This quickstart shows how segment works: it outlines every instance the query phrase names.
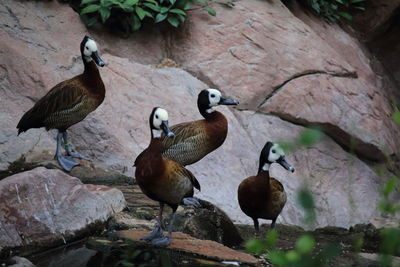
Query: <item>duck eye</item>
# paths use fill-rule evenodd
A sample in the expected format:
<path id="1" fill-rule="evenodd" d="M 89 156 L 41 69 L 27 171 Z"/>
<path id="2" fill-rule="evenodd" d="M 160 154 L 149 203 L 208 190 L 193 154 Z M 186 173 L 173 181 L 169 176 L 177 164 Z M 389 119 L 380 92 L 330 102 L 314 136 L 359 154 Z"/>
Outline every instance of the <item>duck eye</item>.
<path id="1" fill-rule="evenodd" d="M 275 153 L 276 153 L 276 150 L 273 150 L 270 152 Z"/>
<path id="2" fill-rule="evenodd" d="M 154 116 L 156 117 L 156 119 L 160 118 L 157 116 L 159 115 Z"/>
<path id="3" fill-rule="evenodd" d="M 213 98 L 215 97 L 215 94 L 213 94 L 209 95 Z"/>

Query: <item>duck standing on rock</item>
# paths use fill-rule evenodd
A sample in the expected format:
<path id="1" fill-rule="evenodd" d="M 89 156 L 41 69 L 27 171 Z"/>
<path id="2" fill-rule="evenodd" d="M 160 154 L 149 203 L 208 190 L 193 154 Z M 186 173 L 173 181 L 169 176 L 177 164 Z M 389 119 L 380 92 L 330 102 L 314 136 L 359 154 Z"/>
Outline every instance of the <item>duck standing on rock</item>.
<path id="1" fill-rule="evenodd" d="M 172 229 L 176 210 L 180 204 L 199 206 L 201 205 L 196 198 L 193 198 L 194 188 L 200 190 L 200 186 L 197 180 L 191 172 L 178 163 L 163 156 L 162 131 L 169 138 L 175 136 L 168 126 L 168 114 L 166 110 L 156 107 L 152 112 L 149 119 L 151 132 L 151 141 L 147 149 L 145 150 L 136 158 L 134 166 L 136 166 L 135 175 L 137 182 L 143 193 L 160 204 L 160 211 L 158 220 L 155 229 L 150 233 L 141 239 L 150 241 L 157 246 L 168 246 L 171 241 Z M 164 237 L 161 225 L 164 204 L 169 205 L 173 211 L 171 222 L 168 229 L 168 235 Z"/>
<path id="2" fill-rule="evenodd" d="M 213 109 L 214 106 L 221 105 L 239 105 L 238 101 L 225 98 L 222 96 L 221 92 L 215 89 L 206 89 L 199 92 L 197 104 L 200 112 L 204 119 L 195 121 L 182 123 L 171 126 L 171 131 L 173 131 L 175 135 L 172 139 L 164 135 L 162 139 L 164 147 L 162 155 L 185 166 L 192 164 L 198 161 L 208 154 L 222 145 L 226 138 L 228 130 L 228 125 L 227 120 L 223 114 Z"/>
<path id="3" fill-rule="evenodd" d="M 241 210 L 248 216 L 253 219 L 256 235 L 259 235 L 259 218 L 264 219 L 272 220 L 271 229 L 275 228 L 275 223 L 285 204 L 287 199 L 283 186 L 279 181 L 274 178 L 270 177 L 269 173 L 270 165 L 275 162 L 279 164 L 289 171 L 294 172 L 294 168 L 286 161 L 283 149 L 278 144 L 270 142 L 267 142 L 261 152 L 259 163 L 258 174 L 247 178 L 241 182 L 238 188 L 238 199 Z"/>
<path id="4" fill-rule="evenodd" d="M 29 110 L 23 115 L 17 126 L 19 134 L 32 128 L 39 128 L 44 127 L 48 130 L 53 129 L 58 129 L 57 141 L 57 145 L 55 157 L 64 170 L 71 171 L 73 167 L 80 165 L 71 158 L 74 158 L 90 160 L 84 156 L 73 151 L 71 142 L 68 141 L 67 129 L 71 126 L 83 120 L 86 116 L 97 108 L 103 101 L 105 97 L 105 88 L 98 69 L 96 65 L 103 67 L 105 64 L 98 54 L 97 46 L 95 41 L 86 35 L 80 45 L 81 52 L 84 65 L 84 71 L 83 73 L 68 80 L 63 81 L 55 86 L 44 96 Z M 62 140 L 67 156 L 61 155 Z"/>

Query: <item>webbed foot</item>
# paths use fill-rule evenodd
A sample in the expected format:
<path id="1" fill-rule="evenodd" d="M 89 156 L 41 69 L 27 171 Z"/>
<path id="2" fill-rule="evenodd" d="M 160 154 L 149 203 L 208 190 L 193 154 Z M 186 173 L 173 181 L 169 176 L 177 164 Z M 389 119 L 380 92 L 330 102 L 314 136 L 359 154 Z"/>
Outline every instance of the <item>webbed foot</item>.
<path id="1" fill-rule="evenodd" d="M 155 229 L 153 229 L 153 231 L 139 239 L 142 240 L 147 241 L 151 241 L 157 239 L 163 238 L 164 237 L 162 228 L 160 224 L 158 223 L 157 222 Z"/>
<path id="2" fill-rule="evenodd" d="M 69 172 L 75 167 L 81 164 L 72 160 L 67 157 L 65 157 L 61 155 L 56 155 L 55 159 L 57 160 L 60 165 L 65 171 Z"/>
<path id="3" fill-rule="evenodd" d="M 202 206 L 197 198 L 193 197 L 186 197 L 188 198 L 183 198 L 182 201 L 184 205 L 191 205 L 198 208 Z"/>
<path id="4" fill-rule="evenodd" d="M 163 237 L 155 239 L 154 239 L 151 241 L 154 246 L 165 247 L 169 245 L 170 245 L 171 241 L 170 242 L 170 237 L 168 236 L 163 236 Z"/>
<path id="5" fill-rule="evenodd" d="M 68 156 L 72 157 L 73 158 L 81 159 L 89 161 L 91 161 L 91 159 L 77 152 L 73 151 L 72 146 L 72 145 L 73 144 L 69 143 L 65 145 L 65 150 Z"/>

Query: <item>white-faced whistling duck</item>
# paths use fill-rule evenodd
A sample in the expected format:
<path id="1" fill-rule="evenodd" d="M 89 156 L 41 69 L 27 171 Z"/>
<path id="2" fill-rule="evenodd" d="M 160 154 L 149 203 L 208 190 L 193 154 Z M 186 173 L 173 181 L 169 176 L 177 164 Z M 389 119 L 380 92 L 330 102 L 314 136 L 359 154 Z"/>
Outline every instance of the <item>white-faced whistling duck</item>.
<path id="1" fill-rule="evenodd" d="M 194 187 L 200 191 L 200 186 L 197 180 L 191 172 L 178 163 L 163 156 L 162 157 L 163 146 L 161 136 L 163 131 L 168 138 L 172 138 L 174 135 L 168 127 L 168 114 L 166 110 L 156 107 L 152 112 L 149 119 L 151 132 L 151 141 L 149 145 L 136 159 L 134 165 L 136 166 L 135 175 L 136 180 L 142 191 L 150 198 L 160 203 L 160 213 L 154 230 L 150 233 L 141 239 L 151 241 L 154 245 L 161 246 L 169 246 L 175 214 L 179 204 L 201 206 L 197 199 L 193 197 Z M 161 225 L 164 204 L 169 205 L 173 211 L 173 215 L 168 230 L 168 235 L 164 237 Z"/>
<path id="2" fill-rule="evenodd" d="M 241 182 L 238 188 L 238 199 L 241 210 L 248 216 L 253 219 L 256 235 L 260 234 L 258 218 L 272 220 L 271 229 L 275 228 L 275 223 L 285 204 L 287 199 L 283 186 L 279 181 L 274 178 L 270 177 L 269 173 L 270 165 L 275 162 L 279 164 L 289 171 L 294 172 L 294 168 L 286 161 L 283 149 L 278 144 L 270 142 L 267 142 L 261 152 L 259 162 L 258 174 L 247 178 Z"/>
<path id="3" fill-rule="evenodd" d="M 64 170 L 71 171 L 73 167 L 80 165 L 71 158 L 89 159 L 82 155 L 73 151 L 72 145 L 68 140 L 67 129 L 71 126 L 83 120 L 88 114 L 96 109 L 103 101 L 105 97 L 105 88 L 96 64 L 102 68 L 105 64 L 98 55 L 96 42 L 87 36 L 85 36 L 80 45 L 81 52 L 84 65 L 84 71 L 83 73 L 68 80 L 63 81 L 55 86 L 44 96 L 29 110 L 23 115 L 17 126 L 19 134 L 32 128 L 39 128 L 44 127 L 48 130 L 53 129 L 58 129 L 57 141 L 57 145 L 55 157 Z M 67 157 L 61 154 L 62 139 Z"/>
<path id="4" fill-rule="evenodd" d="M 226 138 L 228 130 L 228 125 L 227 120 L 223 114 L 213 109 L 214 106 L 221 105 L 238 105 L 239 101 L 224 98 L 218 90 L 214 89 L 206 89 L 199 92 L 197 103 L 199 110 L 204 119 L 190 122 L 182 123 L 171 126 L 171 130 L 175 133 L 175 138 L 167 138 L 163 135 L 163 140 L 164 148 L 163 155 L 185 166 L 192 164 L 198 161 L 208 154 L 222 145 Z"/>

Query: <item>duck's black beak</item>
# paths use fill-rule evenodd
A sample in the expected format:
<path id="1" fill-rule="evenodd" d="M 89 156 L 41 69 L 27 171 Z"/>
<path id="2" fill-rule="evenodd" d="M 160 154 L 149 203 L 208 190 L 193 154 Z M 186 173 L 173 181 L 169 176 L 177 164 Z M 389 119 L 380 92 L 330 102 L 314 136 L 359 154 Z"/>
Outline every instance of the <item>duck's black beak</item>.
<path id="1" fill-rule="evenodd" d="M 292 173 L 296 170 L 286 161 L 284 156 L 283 156 L 277 160 L 277 164 L 278 163 L 283 167 L 289 171 L 293 172 Z"/>
<path id="2" fill-rule="evenodd" d="M 221 105 L 238 105 L 239 103 L 239 101 L 225 98 L 221 96 L 220 99 L 220 100 L 218 104 Z"/>
<path id="3" fill-rule="evenodd" d="M 91 57 L 95 62 L 98 66 L 103 67 L 105 65 L 104 61 L 100 58 L 97 51 L 95 52 L 93 52 L 91 56 Z"/>
<path id="4" fill-rule="evenodd" d="M 162 121 L 161 126 L 161 128 L 167 137 L 174 137 L 174 133 L 170 130 L 168 125 L 168 121 Z"/>

